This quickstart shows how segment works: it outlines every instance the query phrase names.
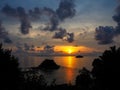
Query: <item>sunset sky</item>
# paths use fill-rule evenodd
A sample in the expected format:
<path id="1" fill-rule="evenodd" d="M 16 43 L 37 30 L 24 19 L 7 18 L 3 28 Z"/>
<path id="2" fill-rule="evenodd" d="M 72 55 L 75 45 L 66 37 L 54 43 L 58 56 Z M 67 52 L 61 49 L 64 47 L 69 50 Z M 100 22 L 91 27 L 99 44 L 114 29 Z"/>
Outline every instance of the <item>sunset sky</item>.
<path id="1" fill-rule="evenodd" d="M 91 53 L 100 52 L 104 50 L 109 48 L 111 46 L 115 45 L 119 46 L 120 44 L 120 0 L 0 0 L 0 40 L 6 48 L 11 48 L 14 50 L 34 51 L 41 50 L 53 50 L 57 51 L 66 52 L 69 54 L 76 52 L 82 52 Z"/>

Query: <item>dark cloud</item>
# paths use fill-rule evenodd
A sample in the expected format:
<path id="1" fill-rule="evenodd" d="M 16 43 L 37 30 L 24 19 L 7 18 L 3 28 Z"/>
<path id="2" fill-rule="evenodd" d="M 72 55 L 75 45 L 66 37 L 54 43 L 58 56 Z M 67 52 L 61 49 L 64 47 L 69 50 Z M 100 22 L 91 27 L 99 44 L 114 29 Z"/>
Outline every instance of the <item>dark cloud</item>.
<path id="1" fill-rule="evenodd" d="M 51 24 L 51 26 L 50 30 L 53 31 L 57 29 L 59 24 L 59 21 L 57 16 L 55 15 L 53 16 L 52 16 L 50 20 Z"/>
<path id="2" fill-rule="evenodd" d="M 24 50 L 28 50 L 26 51 L 30 50 L 30 46 L 26 43 L 24 43 Z"/>
<path id="3" fill-rule="evenodd" d="M 19 50 L 23 50 L 22 44 L 18 42 L 16 44 L 16 48 Z"/>
<path id="4" fill-rule="evenodd" d="M 48 31 L 54 31 L 58 30 L 59 20 L 57 16 L 55 15 L 53 15 L 50 19 L 50 24 L 46 26 L 43 30 Z"/>
<path id="5" fill-rule="evenodd" d="M 44 12 L 49 13 L 46 15 L 50 16 L 50 25 L 47 25 L 43 30 L 51 31 L 55 31 L 58 30 L 58 26 L 60 22 L 65 20 L 67 18 L 72 18 L 75 14 L 76 13 L 74 1 L 76 0 L 61 0 L 60 4 L 59 5 L 58 9 L 56 9 L 56 11 L 53 10 L 49 8 L 44 8 Z"/>
<path id="6" fill-rule="evenodd" d="M 57 33 L 56 31 L 53 37 L 53 38 L 58 39 L 63 39 L 64 37 L 64 35 L 65 37 L 67 33 L 66 30 L 61 28 Z"/>
<path id="7" fill-rule="evenodd" d="M 9 37 L 9 34 L 8 33 L 2 25 L 2 21 L 0 21 L 0 39 L 4 39 L 2 40 L 6 43 L 12 43 L 12 41 Z"/>
<path id="8" fill-rule="evenodd" d="M 70 43 L 74 41 L 74 33 L 68 33 L 65 29 L 61 28 L 58 28 L 58 26 L 61 20 L 62 21 L 63 21 L 67 18 L 72 18 L 75 14 L 76 10 L 75 12 L 75 7 L 74 0 L 61 0 L 61 1 L 57 10 L 56 11 L 55 13 L 53 10 L 49 9 L 45 10 L 48 11 L 52 14 L 48 14 L 51 15 L 50 20 L 50 25 L 46 26 L 44 29 L 44 30 L 53 31 L 57 31 L 59 32 L 55 32 L 54 36 L 52 37 L 55 39 L 61 39 L 69 42 Z"/>
<path id="9" fill-rule="evenodd" d="M 28 34 L 29 33 L 29 29 L 32 28 L 29 17 L 29 15 L 28 15 L 23 7 L 12 8 L 11 6 L 7 5 L 6 5 L 2 8 L 2 12 L 6 15 L 11 17 L 18 18 L 19 19 L 21 23 L 20 30 L 22 34 Z"/>
<path id="10" fill-rule="evenodd" d="M 7 4 L 7 5 L 4 6 L 1 11 L 8 16 L 16 17 L 17 16 L 17 12 L 16 9 L 13 8 Z"/>
<path id="11" fill-rule="evenodd" d="M 44 14 L 48 16 L 52 16 L 56 14 L 56 13 L 53 9 L 46 7 L 44 7 L 42 11 L 43 13 Z"/>
<path id="12" fill-rule="evenodd" d="M 32 28 L 29 17 L 25 11 L 26 10 L 22 7 L 17 7 L 17 12 L 21 23 L 20 30 L 22 34 L 28 34 L 29 33 L 29 29 Z"/>
<path id="13" fill-rule="evenodd" d="M 70 43 L 74 41 L 74 33 L 66 33 L 68 32 L 64 29 L 60 28 L 58 32 L 55 32 L 54 36 L 52 37 L 55 39 L 61 39 L 69 42 Z"/>
<path id="14" fill-rule="evenodd" d="M 70 43 L 72 43 L 74 40 L 74 33 L 67 33 L 66 39 L 64 39 Z"/>
<path id="15" fill-rule="evenodd" d="M 7 36 L 4 38 L 4 42 L 7 43 L 12 43 L 12 40 L 8 37 Z"/>
<path id="16" fill-rule="evenodd" d="M 22 7 L 18 7 L 16 8 L 17 14 L 20 18 L 27 17 L 27 15 L 25 9 Z"/>
<path id="17" fill-rule="evenodd" d="M 29 33 L 29 29 L 32 28 L 32 27 L 28 18 L 26 17 L 22 18 L 21 19 L 21 25 L 20 30 L 22 34 L 28 34 Z"/>
<path id="18" fill-rule="evenodd" d="M 35 6 L 34 10 L 29 10 L 29 14 L 33 19 L 37 19 L 40 18 L 42 11 L 40 8 L 36 7 Z"/>
<path id="19" fill-rule="evenodd" d="M 44 47 L 44 52 L 51 53 L 55 52 L 54 51 L 54 46 L 46 45 Z"/>
<path id="20" fill-rule="evenodd" d="M 50 8 L 46 7 L 42 8 L 36 7 L 32 10 L 29 10 L 29 14 L 32 18 L 37 19 L 38 19 L 43 15 L 49 16 L 50 17 L 54 15 L 55 15 L 55 11 Z"/>
<path id="21" fill-rule="evenodd" d="M 56 33 L 55 34 L 54 38 L 57 38 L 65 40 L 69 42 L 73 42 L 74 40 L 74 33 L 73 33 L 66 32 L 66 29 L 64 33 L 63 31 L 65 30 L 63 30 L 58 27 L 61 22 L 62 21 L 63 21 L 67 18 L 72 18 L 75 14 L 76 13 L 74 1 L 76 0 L 61 0 L 59 4 L 59 7 L 55 10 L 52 9 L 47 7 L 42 8 L 36 7 L 32 10 L 32 9 L 28 11 L 28 14 L 23 7 L 12 8 L 11 6 L 7 5 L 6 5 L 2 8 L 2 12 L 6 15 L 12 17 L 17 18 L 19 19 L 21 23 L 20 28 L 20 32 L 23 34 L 28 34 L 30 29 L 31 27 L 32 29 L 32 26 L 30 22 L 33 17 L 35 20 L 41 18 L 42 14 L 44 16 L 47 16 L 49 19 L 49 25 L 47 25 L 43 28 L 41 28 L 42 30 L 47 31 L 59 31 Z M 61 33 L 64 35 L 59 35 Z M 58 37 L 58 35 L 60 36 L 62 37 Z"/>
<path id="22" fill-rule="evenodd" d="M 117 26 L 115 28 L 111 26 L 107 26 L 103 27 L 105 26 L 99 26 L 98 29 L 97 27 L 95 31 L 96 31 L 95 39 L 98 40 L 99 44 L 109 44 L 113 42 L 113 38 L 119 35 L 120 35 L 120 3 L 116 9 L 116 14 L 112 17 L 113 19 L 117 24 Z"/>
<path id="23" fill-rule="evenodd" d="M 96 32 L 95 39 L 99 41 L 99 44 L 109 44 L 113 42 L 114 34 L 114 28 L 112 26 L 108 26 L 102 27 L 104 26 L 101 26 L 97 27 L 95 31 L 96 31 L 95 34 Z"/>
<path id="24" fill-rule="evenodd" d="M 119 5 L 116 9 L 116 13 L 113 17 L 113 19 L 117 24 L 115 33 L 116 35 L 120 35 L 120 3 Z"/>
<path id="25" fill-rule="evenodd" d="M 16 48 L 21 51 L 21 50 L 24 51 L 34 51 L 35 46 L 33 45 L 31 45 L 27 43 L 21 44 L 23 43 L 17 42 L 16 44 Z"/>
<path id="26" fill-rule="evenodd" d="M 54 48 L 54 46 L 46 45 L 45 47 L 44 45 L 44 50 L 53 50 Z"/>
<path id="27" fill-rule="evenodd" d="M 55 11 L 52 9 L 47 7 L 41 8 L 36 7 L 36 8 L 33 9 L 35 10 L 29 10 L 30 17 L 31 16 L 33 17 L 31 18 L 38 19 L 42 16 L 47 16 L 49 19 L 49 25 L 47 25 L 43 28 L 41 28 L 42 30 L 47 31 L 53 31 L 57 30 L 59 24 L 59 20 L 58 16 L 57 16 Z"/>
<path id="28" fill-rule="evenodd" d="M 26 43 L 24 43 L 24 50 L 29 51 L 33 51 L 34 49 L 34 45 L 30 45 Z"/>
<path id="29" fill-rule="evenodd" d="M 59 3 L 59 7 L 56 11 L 57 14 L 60 20 L 63 21 L 64 19 L 73 17 L 75 14 L 76 13 L 74 1 L 76 0 L 61 0 L 60 5 Z"/>

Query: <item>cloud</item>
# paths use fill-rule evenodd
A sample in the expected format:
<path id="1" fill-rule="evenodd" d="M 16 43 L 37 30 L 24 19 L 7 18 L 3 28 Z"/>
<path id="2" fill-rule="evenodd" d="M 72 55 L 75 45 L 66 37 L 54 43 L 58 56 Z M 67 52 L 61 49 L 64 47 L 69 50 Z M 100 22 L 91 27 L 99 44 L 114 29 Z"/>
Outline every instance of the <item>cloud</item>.
<path id="1" fill-rule="evenodd" d="M 20 21 L 21 22 L 20 31 L 22 34 L 28 34 L 29 33 L 29 29 L 32 28 L 30 21 L 29 15 L 28 15 L 23 7 L 12 8 L 11 6 L 7 5 L 6 5 L 2 8 L 2 12 L 6 15 L 11 17 L 18 18 Z"/>
<path id="2" fill-rule="evenodd" d="M 41 18 L 42 15 L 45 15 L 50 17 L 54 15 L 55 13 L 55 11 L 50 8 L 46 7 L 41 8 L 37 7 L 36 7 L 32 10 L 33 9 L 29 10 L 29 14 L 33 19 L 37 19 Z"/>
<path id="3" fill-rule="evenodd" d="M 36 8 L 33 9 L 35 10 L 29 10 L 29 14 L 32 18 L 36 20 L 41 18 L 41 16 L 45 16 L 49 18 L 49 25 L 47 25 L 43 28 L 41 28 L 42 30 L 47 31 L 53 31 L 57 30 L 59 23 L 59 19 L 56 13 L 53 9 L 46 7 L 40 8 L 36 7 Z"/>
<path id="4" fill-rule="evenodd" d="M 2 21 L 0 21 L 0 38 L 3 39 L 4 42 L 7 43 L 12 43 L 12 41 L 9 37 L 9 34 L 8 33 L 2 25 Z"/>
<path id="5" fill-rule="evenodd" d="M 54 31 L 57 31 L 58 29 L 59 21 L 57 16 L 55 15 L 51 17 L 50 20 L 50 24 L 43 28 L 44 31 L 52 31 L 50 32 Z"/>
<path id="6" fill-rule="evenodd" d="M 96 36 L 95 34 L 95 39 L 99 41 L 98 43 L 101 44 L 109 44 L 113 42 L 114 34 L 114 28 L 111 26 L 104 26 L 106 27 L 102 26 L 100 26 L 95 29 Z"/>
<path id="7" fill-rule="evenodd" d="M 17 42 L 16 45 L 17 51 L 35 51 L 35 46 L 33 45 L 31 45 L 27 43 L 23 43 Z"/>
<path id="8" fill-rule="evenodd" d="M 76 0 L 61 0 L 61 1 L 58 8 L 57 7 L 56 11 L 53 10 L 49 8 L 44 8 L 44 11 L 48 13 L 47 15 L 50 16 L 50 25 L 47 25 L 43 30 L 51 31 L 55 31 L 58 30 L 59 22 L 60 24 L 62 20 L 63 21 L 68 18 L 73 18 L 71 17 L 75 16 L 76 10 L 75 11 L 75 6 L 74 1 Z"/>
<path id="9" fill-rule="evenodd" d="M 45 51 L 54 50 L 54 46 L 53 46 L 48 45 L 44 46 L 44 49 Z"/>
<path id="10" fill-rule="evenodd" d="M 50 54 L 54 53 L 54 46 L 50 45 L 46 45 L 45 44 L 44 49 L 42 53 L 46 54 Z"/>
<path id="11" fill-rule="evenodd" d="M 117 24 L 117 26 L 115 28 L 111 26 L 107 26 L 103 27 L 105 26 L 100 26 L 95 29 L 95 34 L 96 32 L 95 37 L 95 39 L 98 40 L 99 45 L 100 44 L 109 44 L 113 42 L 113 38 L 119 35 L 120 35 L 120 4 L 119 4 L 116 9 L 116 14 L 112 17 L 113 19 Z"/>
<path id="12" fill-rule="evenodd" d="M 20 30 L 22 34 L 28 34 L 29 33 L 29 29 L 32 28 L 32 27 L 28 18 L 26 17 L 22 18 L 21 19 L 21 23 Z"/>
<path id="13" fill-rule="evenodd" d="M 55 39 L 61 39 L 66 41 L 70 43 L 74 41 L 74 33 L 69 33 L 64 29 L 62 28 L 61 27 L 57 33 L 56 31 L 53 37 Z"/>
<path id="14" fill-rule="evenodd" d="M 30 50 L 30 46 L 26 43 L 24 43 L 24 49 L 26 50 Z"/>
<path id="15" fill-rule="evenodd" d="M 76 13 L 74 1 L 76 0 L 61 0 L 60 5 L 59 3 L 59 7 L 56 11 L 57 14 L 60 20 L 62 21 L 67 18 L 72 18 L 75 14 Z"/>
<path id="16" fill-rule="evenodd" d="M 8 44 L 12 43 L 12 41 L 7 35 L 4 39 L 5 44 L 6 43 L 10 43 Z"/>
<path id="17" fill-rule="evenodd" d="M 35 6 L 34 10 L 29 10 L 29 14 L 33 19 L 37 19 L 41 17 L 40 16 L 42 12 L 42 10 L 40 8 L 36 7 Z"/>
<path id="18" fill-rule="evenodd" d="M 18 42 L 16 44 L 16 48 L 19 50 L 23 50 L 22 44 Z"/>
<path id="19" fill-rule="evenodd" d="M 71 17 L 75 16 L 76 11 L 75 8 L 74 0 L 61 0 L 60 4 L 59 5 L 58 10 L 57 8 L 55 13 L 53 10 L 52 10 L 48 8 L 47 9 L 48 12 L 50 12 L 49 16 L 50 15 L 51 15 L 50 20 L 50 25 L 48 25 L 42 30 L 51 31 L 57 31 L 59 32 L 55 32 L 54 36 L 52 37 L 55 39 L 61 39 L 66 41 L 70 43 L 74 41 L 74 33 L 68 33 L 65 29 L 57 27 L 59 26 L 59 22 L 60 24 L 62 20 L 63 21 L 67 18 L 73 18 Z"/>
<path id="20" fill-rule="evenodd" d="M 48 16 L 52 16 L 56 14 L 54 10 L 50 8 L 46 7 L 44 7 L 42 11 L 42 13 Z"/>
<path id="21" fill-rule="evenodd" d="M 29 34 L 30 30 L 31 27 L 32 29 L 31 21 L 32 19 L 36 20 L 41 18 L 41 16 L 46 16 L 42 19 L 47 18 L 49 18 L 49 21 L 46 23 L 50 23 L 44 26 L 46 27 L 41 27 L 42 30 L 47 31 L 53 32 L 54 31 L 58 31 L 58 33 L 61 33 L 62 32 L 63 34 L 62 30 L 59 29 L 59 24 L 63 22 L 64 20 L 68 18 L 73 18 L 71 17 L 75 16 L 76 11 L 75 9 L 75 5 L 74 1 L 76 0 L 61 0 L 59 4 L 59 7 L 55 10 L 52 9 L 48 7 L 42 7 L 44 8 L 35 7 L 32 11 L 32 9 L 28 11 L 28 14 L 23 7 L 12 8 L 11 6 L 7 5 L 6 5 L 2 8 L 2 12 L 6 15 L 10 17 L 13 17 L 19 19 L 20 23 L 21 23 L 20 28 L 20 32 L 25 35 L 28 34 Z M 74 33 L 64 32 L 65 35 L 61 38 L 58 39 L 62 39 L 71 43 L 72 42 L 74 41 Z M 56 38 L 56 35 L 53 37 Z"/>
<path id="22" fill-rule="evenodd" d="M 58 39 L 63 39 L 64 37 L 64 35 L 65 37 L 67 33 L 66 30 L 61 28 L 60 30 L 59 28 L 59 32 L 55 32 L 54 36 L 53 37 L 53 38 Z"/>
<path id="23" fill-rule="evenodd" d="M 74 40 L 74 33 L 67 33 L 66 39 L 64 39 L 70 43 L 72 43 Z"/>
<path id="24" fill-rule="evenodd" d="M 24 43 L 24 50 L 29 51 L 33 51 L 34 49 L 34 45 L 30 45 L 26 43 Z"/>
<path id="25" fill-rule="evenodd" d="M 16 17 L 17 16 L 17 12 L 16 9 L 13 8 L 7 4 L 7 5 L 4 6 L 1 11 L 8 16 Z"/>
<path id="26" fill-rule="evenodd" d="M 25 11 L 26 10 L 22 7 L 17 7 L 17 9 L 16 9 L 21 23 L 20 30 L 22 34 L 28 34 L 29 33 L 29 29 L 32 28 L 29 18 L 29 17 Z"/>
<path id="27" fill-rule="evenodd" d="M 115 33 L 116 35 L 120 35 L 120 2 L 118 6 L 116 9 L 116 13 L 113 17 L 113 19 L 117 24 Z"/>

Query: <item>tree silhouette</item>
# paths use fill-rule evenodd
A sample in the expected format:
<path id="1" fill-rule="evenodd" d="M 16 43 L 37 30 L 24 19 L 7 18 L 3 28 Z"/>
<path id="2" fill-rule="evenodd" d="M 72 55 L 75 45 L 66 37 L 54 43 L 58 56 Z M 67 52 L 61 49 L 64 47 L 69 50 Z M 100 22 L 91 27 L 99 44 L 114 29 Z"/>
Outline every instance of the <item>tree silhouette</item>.
<path id="1" fill-rule="evenodd" d="M 116 90 L 114 89 L 118 87 L 119 78 L 120 76 L 119 77 L 120 69 L 120 62 L 119 64 L 120 56 L 120 46 L 117 50 L 116 47 L 117 46 L 112 46 L 114 47 L 110 47 L 110 50 L 105 50 L 102 55 L 103 56 L 99 56 L 99 58 L 95 59 L 92 64 L 93 68 L 92 70 L 92 74 L 95 80 L 95 86 L 96 90 Z"/>
<path id="2" fill-rule="evenodd" d="M 18 63 L 18 59 L 12 55 L 11 56 L 11 51 L 13 50 L 4 49 L 2 48 L 2 44 L 0 44 L 0 88 L 1 88 L 5 90 L 11 89 L 12 87 L 12 89 L 16 87 L 17 87 L 19 77 L 20 73 L 20 70 L 18 66 L 19 64 Z"/>
<path id="3" fill-rule="evenodd" d="M 80 74 L 76 77 L 76 81 L 75 81 L 77 89 L 78 88 L 84 90 L 89 90 L 91 87 L 92 79 L 90 75 L 90 71 L 85 68 L 84 68 L 80 71 L 79 72 Z"/>
<path id="4" fill-rule="evenodd" d="M 21 90 L 43 90 L 47 87 L 47 83 L 45 77 L 42 75 L 37 74 L 39 73 L 30 73 L 26 72 L 28 73 L 24 74 L 25 75 L 24 78 L 25 76 L 24 81 L 22 84 L 24 84 L 20 86 L 22 87 Z"/>

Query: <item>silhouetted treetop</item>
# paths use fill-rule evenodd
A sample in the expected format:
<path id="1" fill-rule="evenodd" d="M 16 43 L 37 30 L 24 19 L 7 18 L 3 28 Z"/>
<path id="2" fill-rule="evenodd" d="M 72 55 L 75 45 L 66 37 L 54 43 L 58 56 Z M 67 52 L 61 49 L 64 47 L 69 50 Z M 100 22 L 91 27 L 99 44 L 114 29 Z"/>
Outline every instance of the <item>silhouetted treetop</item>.
<path id="1" fill-rule="evenodd" d="M 75 80 L 76 87 L 82 90 L 89 90 L 90 88 L 90 86 L 92 82 L 92 80 L 90 75 L 90 71 L 85 68 L 81 68 L 83 69 L 78 72 L 80 73 L 76 78 L 76 82 Z"/>
<path id="2" fill-rule="evenodd" d="M 12 50 L 4 49 L 2 48 L 2 44 L 0 44 L 0 83 L 1 85 L 0 86 L 2 86 L 2 88 L 9 88 L 14 86 L 15 87 L 18 81 L 19 76 L 20 74 L 20 70 L 18 66 L 19 64 L 18 63 L 18 59 L 12 55 L 11 54 Z"/>
<path id="3" fill-rule="evenodd" d="M 117 82 L 119 77 L 120 69 L 120 62 L 119 64 L 120 60 L 120 47 L 118 48 L 115 47 L 117 46 L 113 46 L 109 48 L 111 49 L 109 50 L 105 50 L 102 55 L 103 56 L 99 56 L 99 58 L 95 59 L 92 64 L 93 68 L 92 70 L 92 74 L 95 79 L 95 81 L 97 89 L 99 88 L 100 89 L 109 89 L 107 90 L 111 89 L 114 90 L 112 89 L 118 86 L 118 82 Z"/>

